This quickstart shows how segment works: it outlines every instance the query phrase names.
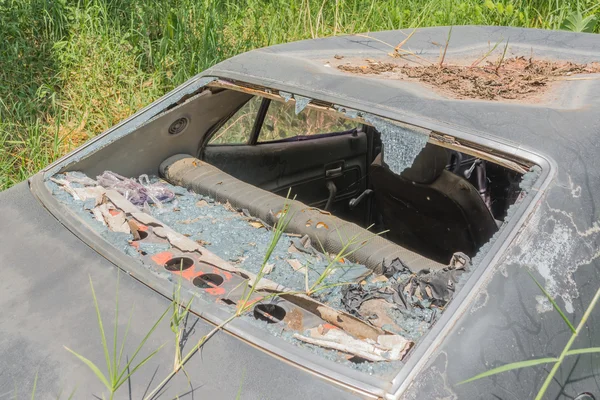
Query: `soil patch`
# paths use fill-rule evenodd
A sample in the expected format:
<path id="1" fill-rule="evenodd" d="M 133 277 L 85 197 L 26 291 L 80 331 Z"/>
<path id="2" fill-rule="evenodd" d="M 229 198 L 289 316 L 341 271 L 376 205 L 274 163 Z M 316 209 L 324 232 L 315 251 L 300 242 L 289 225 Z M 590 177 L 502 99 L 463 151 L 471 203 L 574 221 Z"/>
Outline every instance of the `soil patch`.
<path id="1" fill-rule="evenodd" d="M 399 65 L 392 63 L 386 63 L 378 62 L 371 60 L 366 60 L 368 64 L 359 66 L 353 65 L 339 65 L 338 68 L 343 71 L 359 74 L 379 74 L 385 72 L 392 72 L 398 69 Z"/>
<path id="2" fill-rule="evenodd" d="M 483 65 L 442 65 L 415 66 L 367 60 L 365 65 L 356 65 L 346 64 L 340 65 L 336 68 L 349 73 L 377 75 L 384 74 L 393 79 L 399 79 L 416 80 L 427 83 L 457 98 L 471 98 L 488 100 L 515 99 L 526 99 L 548 87 L 549 83 L 559 78 L 579 74 L 600 73 L 600 63 L 580 64 L 563 61 L 548 61 L 522 57 L 506 58 L 501 64 L 488 62 Z"/>

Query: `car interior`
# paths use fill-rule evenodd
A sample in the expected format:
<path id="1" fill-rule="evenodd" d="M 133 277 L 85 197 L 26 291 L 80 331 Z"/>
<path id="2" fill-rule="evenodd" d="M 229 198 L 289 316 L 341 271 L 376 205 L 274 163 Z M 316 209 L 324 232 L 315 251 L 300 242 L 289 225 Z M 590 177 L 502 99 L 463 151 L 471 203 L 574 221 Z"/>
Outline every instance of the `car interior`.
<path id="1" fill-rule="evenodd" d="M 281 95 L 267 97 L 213 87 L 187 99 L 130 134 L 93 153 L 68 168 L 94 176 L 109 168 L 125 176 L 138 176 L 143 173 L 158 174 L 169 182 L 231 203 L 235 207 L 248 210 L 253 216 L 272 223 L 272 213 L 281 210 L 289 194 L 298 210 L 288 228 L 290 232 L 309 235 L 323 244 L 326 251 L 334 251 L 342 246 L 343 238 L 354 232 L 381 233 L 353 255 L 354 260 L 375 270 L 398 255 L 411 269 L 440 268 L 448 264 L 453 254 L 459 252 L 472 257 L 496 232 L 506 216 L 507 210 L 519 196 L 520 173 L 488 161 L 428 143 L 408 168 L 397 175 L 388 168 L 380 134 L 375 127 L 313 103 L 301 109 L 294 100 L 286 101 Z"/>
<path id="2" fill-rule="evenodd" d="M 327 212 L 341 220 L 378 232 L 384 232 L 383 237 L 396 244 L 443 264 L 447 264 L 455 251 L 472 256 L 492 237 L 505 217 L 507 209 L 518 197 L 518 174 L 503 167 L 428 143 L 410 167 L 398 175 L 392 172 L 385 163 L 380 133 L 373 127 L 306 107 L 296 115 L 294 102 L 285 103 L 253 96 L 232 114 L 216 124 L 205 137 L 199 152 L 199 159 L 233 178 L 282 197 L 290 190 L 300 202 Z"/>
<path id="3" fill-rule="evenodd" d="M 435 132 L 393 121 L 384 126 L 366 114 L 350 113 L 332 104 L 262 88 L 243 87 L 220 80 L 178 100 L 141 124 L 134 118 L 75 152 L 45 183 L 52 196 L 74 217 L 76 231 L 83 226 L 93 229 L 92 246 L 146 284 L 169 296 L 177 274 L 187 280 L 185 294 L 206 300 L 194 310 L 201 313 L 209 305 L 231 309 L 242 304 L 253 305 L 253 322 L 291 331 L 292 344 L 306 343 L 334 351 L 326 356 L 360 371 L 366 361 L 388 363 L 402 360 L 417 341 L 434 324 L 460 285 L 459 276 L 470 269 L 470 259 L 477 254 L 506 221 L 508 208 L 524 196 L 519 185 L 526 165 L 468 143 L 449 144 L 438 139 Z M 398 167 L 399 151 L 405 156 L 411 147 L 405 168 Z M 251 336 L 263 340 L 265 325 L 259 325 L 261 331 Z M 377 372 L 386 376 L 394 371 L 388 368 Z M 400 139 L 390 146 L 390 135 Z M 249 324 L 243 330 L 245 335 L 253 329 Z M 285 233 L 285 240 L 274 240 Z"/>

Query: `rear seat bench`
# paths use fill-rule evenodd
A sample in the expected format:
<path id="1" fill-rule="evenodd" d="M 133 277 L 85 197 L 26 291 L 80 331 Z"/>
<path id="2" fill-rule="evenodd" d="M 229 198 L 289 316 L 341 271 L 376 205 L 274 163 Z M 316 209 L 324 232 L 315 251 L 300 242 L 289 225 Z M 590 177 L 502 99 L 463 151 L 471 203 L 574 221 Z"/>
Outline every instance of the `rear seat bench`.
<path id="1" fill-rule="evenodd" d="M 364 265 L 377 273 L 381 273 L 384 265 L 389 265 L 397 258 L 414 272 L 424 269 L 439 269 L 446 266 L 402 247 L 355 224 L 343 220 L 328 213 L 295 200 L 288 200 L 291 219 L 286 230 L 289 233 L 308 235 L 316 248 L 321 251 L 319 242 L 328 253 L 338 253 L 351 238 L 358 234 L 360 239 L 357 247 L 366 241 L 368 243 L 347 257 L 352 261 Z M 251 215 L 260 219 L 273 226 L 287 202 L 285 198 L 244 182 L 199 159 L 189 155 L 180 154 L 167 158 L 160 166 L 161 176 L 171 184 L 181 186 L 200 194 L 209 196 L 222 203 L 228 202 L 236 208 L 248 210 Z"/>

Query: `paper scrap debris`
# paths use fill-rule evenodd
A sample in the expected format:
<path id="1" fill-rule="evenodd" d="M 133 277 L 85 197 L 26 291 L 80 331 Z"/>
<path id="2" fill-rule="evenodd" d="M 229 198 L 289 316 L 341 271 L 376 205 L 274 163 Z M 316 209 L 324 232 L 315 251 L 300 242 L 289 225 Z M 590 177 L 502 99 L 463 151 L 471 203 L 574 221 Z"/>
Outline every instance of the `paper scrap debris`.
<path id="1" fill-rule="evenodd" d="M 306 272 L 306 267 L 302 265 L 302 264 L 299 260 L 295 259 L 287 259 L 288 264 L 295 270 L 293 271 L 304 273 Z"/>
<path id="2" fill-rule="evenodd" d="M 321 325 L 304 332 L 309 335 L 294 334 L 294 338 L 304 342 L 340 351 L 360 357 L 370 361 L 389 361 L 402 360 L 414 343 L 398 335 L 381 335 L 377 338 L 377 342 L 371 339 L 359 340 L 351 336 L 340 329 L 330 329 Z"/>

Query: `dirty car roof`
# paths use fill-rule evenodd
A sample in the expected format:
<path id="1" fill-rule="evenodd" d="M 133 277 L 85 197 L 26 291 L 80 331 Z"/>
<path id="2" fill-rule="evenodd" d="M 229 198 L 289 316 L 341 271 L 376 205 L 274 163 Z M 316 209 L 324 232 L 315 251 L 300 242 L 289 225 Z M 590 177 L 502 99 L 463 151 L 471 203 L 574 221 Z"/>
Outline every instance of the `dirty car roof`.
<path id="1" fill-rule="evenodd" d="M 540 291 L 524 271 L 532 270 L 573 321 L 578 322 L 600 283 L 598 204 L 600 200 L 600 112 L 600 81 L 597 75 L 560 82 L 549 91 L 542 102 L 526 103 L 453 99 L 436 93 L 419 83 L 348 74 L 326 65 L 336 55 L 351 58 L 384 60 L 391 48 L 380 42 L 396 45 L 413 30 L 370 33 L 371 39 L 361 36 L 344 36 L 285 44 L 243 54 L 220 63 L 203 74 L 266 86 L 429 128 L 444 127 L 456 130 L 456 137 L 471 134 L 514 149 L 527 149 L 546 160 L 546 182 L 529 214 L 522 217 L 526 225 L 487 269 L 457 312 L 461 319 L 431 340 L 431 351 L 409 361 L 415 367 L 408 376 L 399 377 L 393 384 L 407 399 L 430 398 L 478 398 L 484 393 L 504 399 L 508 391 L 513 398 L 529 398 L 545 377 L 543 367 L 520 370 L 519 374 L 508 373 L 460 386 L 454 384 L 501 364 L 559 353 L 570 336 L 559 316 L 539 302 Z M 509 40 L 508 55 L 585 63 L 600 61 L 600 35 L 501 27 L 453 27 L 446 58 L 449 62 L 479 57 L 500 40 Z M 406 49 L 433 59 L 439 57 L 439 47 L 431 42 L 446 43 L 448 27 L 418 29 L 405 45 Z M 598 373 L 598 363 L 586 362 L 571 364 L 569 382 L 560 393 L 579 393 L 597 388 L 593 373 Z M 600 323 L 591 323 L 584 346 L 600 346 Z"/>
<path id="2" fill-rule="evenodd" d="M 327 64 L 335 56 L 353 59 L 388 61 L 395 60 L 387 54 L 392 50 L 387 44 L 395 45 L 411 34 L 412 30 L 397 30 L 301 41 L 254 50 L 231 58 L 203 72 L 203 76 L 217 76 L 270 87 L 396 119 L 404 117 L 404 121 L 429 120 L 490 133 L 480 122 L 486 120 L 478 112 L 512 113 L 520 109 L 527 109 L 527 114 L 535 110 L 550 110 L 565 111 L 582 110 L 594 103 L 595 94 L 589 92 L 597 85 L 595 81 L 565 82 L 558 91 L 560 95 L 550 96 L 541 104 L 522 104 L 455 99 L 440 95 L 419 83 L 393 79 L 381 79 L 366 75 L 345 73 Z M 600 61 L 600 36 L 592 34 L 577 34 L 572 32 L 500 27 L 463 26 L 453 28 L 446 57 L 448 63 L 481 57 L 499 40 L 509 40 L 508 56 L 521 56 L 586 63 Z M 437 60 L 440 52 L 439 43 L 445 43 L 449 27 L 418 28 L 403 47 L 423 58 Z M 524 144 L 536 143 L 520 135 L 512 135 L 508 132 L 498 130 L 495 135 Z M 527 129 L 534 121 L 520 121 L 512 119 L 513 123 Z M 469 110 L 477 109 L 478 119 L 469 118 Z M 409 56 L 404 58 L 408 65 L 416 65 L 409 60 L 419 60 Z"/>

